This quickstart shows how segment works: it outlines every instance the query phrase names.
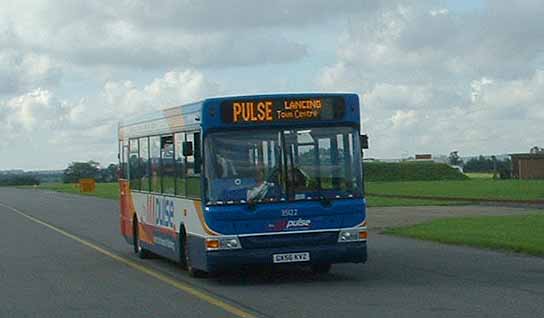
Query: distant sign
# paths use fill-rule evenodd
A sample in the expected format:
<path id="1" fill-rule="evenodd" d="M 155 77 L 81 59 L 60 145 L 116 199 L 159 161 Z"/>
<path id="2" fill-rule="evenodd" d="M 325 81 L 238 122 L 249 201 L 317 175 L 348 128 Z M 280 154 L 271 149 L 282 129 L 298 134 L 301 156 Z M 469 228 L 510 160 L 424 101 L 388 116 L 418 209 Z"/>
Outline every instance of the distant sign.
<path id="1" fill-rule="evenodd" d="M 223 121 L 227 123 L 237 124 L 252 123 L 268 123 L 280 121 L 295 121 L 339 119 L 343 117 L 345 112 L 345 103 L 343 97 L 324 97 L 322 98 L 309 98 L 287 99 L 273 98 L 275 99 L 256 99 L 224 101 L 221 105 L 221 116 Z"/>
<path id="2" fill-rule="evenodd" d="M 86 178 L 85 179 L 81 179 L 79 180 L 79 184 L 80 192 L 94 192 L 96 187 L 96 183 L 94 179 Z"/>

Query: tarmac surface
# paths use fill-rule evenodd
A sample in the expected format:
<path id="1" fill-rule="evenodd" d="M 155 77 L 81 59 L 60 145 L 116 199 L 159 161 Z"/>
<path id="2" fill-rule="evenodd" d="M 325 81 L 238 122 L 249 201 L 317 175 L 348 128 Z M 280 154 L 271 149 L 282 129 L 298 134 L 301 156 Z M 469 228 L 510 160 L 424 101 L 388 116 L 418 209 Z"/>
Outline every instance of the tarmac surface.
<path id="1" fill-rule="evenodd" d="M 330 274 L 320 276 L 314 275 L 304 268 L 292 267 L 272 271 L 259 269 L 244 273 L 232 273 L 206 279 L 193 279 L 175 263 L 159 258 L 139 260 L 119 234 L 118 202 L 111 200 L 29 189 L 0 188 L 0 309 L 0 317 L 306 317 L 542 317 L 544 312 L 544 258 L 455 246 L 379 235 L 380 228 L 428 220 L 432 218 L 471 214 L 508 214 L 527 213 L 525 209 L 473 206 L 455 207 L 375 208 L 369 209 L 369 221 L 374 230 L 369 237 L 369 260 L 367 264 L 339 264 L 334 266 Z"/>

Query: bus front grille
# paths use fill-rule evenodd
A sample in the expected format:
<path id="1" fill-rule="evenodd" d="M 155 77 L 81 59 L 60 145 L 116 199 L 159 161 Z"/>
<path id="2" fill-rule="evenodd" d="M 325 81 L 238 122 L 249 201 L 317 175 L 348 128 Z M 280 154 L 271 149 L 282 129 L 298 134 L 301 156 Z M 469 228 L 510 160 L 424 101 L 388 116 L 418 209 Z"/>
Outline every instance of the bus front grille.
<path id="1" fill-rule="evenodd" d="M 242 248 L 247 249 L 267 248 L 288 247 L 297 247 L 321 245 L 333 244 L 337 242 L 338 238 L 338 231 L 332 232 L 321 232 L 301 233 L 270 235 L 251 236 L 245 237 L 240 237 Z"/>

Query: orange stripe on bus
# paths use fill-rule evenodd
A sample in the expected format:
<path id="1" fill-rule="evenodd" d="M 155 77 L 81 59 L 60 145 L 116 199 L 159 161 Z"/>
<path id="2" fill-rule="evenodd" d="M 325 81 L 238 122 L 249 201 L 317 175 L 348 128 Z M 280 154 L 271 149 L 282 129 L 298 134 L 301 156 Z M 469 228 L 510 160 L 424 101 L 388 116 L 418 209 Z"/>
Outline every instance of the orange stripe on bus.
<path id="1" fill-rule="evenodd" d="M 202 201 L 193 201 L 194 203 L 195 209 L 196 211 L 204 231 L 207 233 L 207 234 L 216 236 L 221 234 L 216 232 L 209 228 L 205 220 L 202 209 L 201 202 Z"/>

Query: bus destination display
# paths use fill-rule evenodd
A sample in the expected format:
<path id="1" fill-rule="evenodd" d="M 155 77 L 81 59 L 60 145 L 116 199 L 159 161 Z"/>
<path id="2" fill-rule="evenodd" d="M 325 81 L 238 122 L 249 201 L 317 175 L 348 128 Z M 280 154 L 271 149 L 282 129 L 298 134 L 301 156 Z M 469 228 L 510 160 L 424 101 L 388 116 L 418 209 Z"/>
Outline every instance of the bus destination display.
<path id="1" fill-rule="evenodd" d="M 326 120 L 338 119 L 343 117 L 345 110 L 345 106 L 344 99 L 340 97 L 326 97 L 324 98 L 284 99 L 235 100 L 231 101 L 224 101 L 221 105 L 221 112 L 222 120 L 227 123 L 239 124 L 246 123 L 268 123 L 280 121 L 289 121 Z"/>

